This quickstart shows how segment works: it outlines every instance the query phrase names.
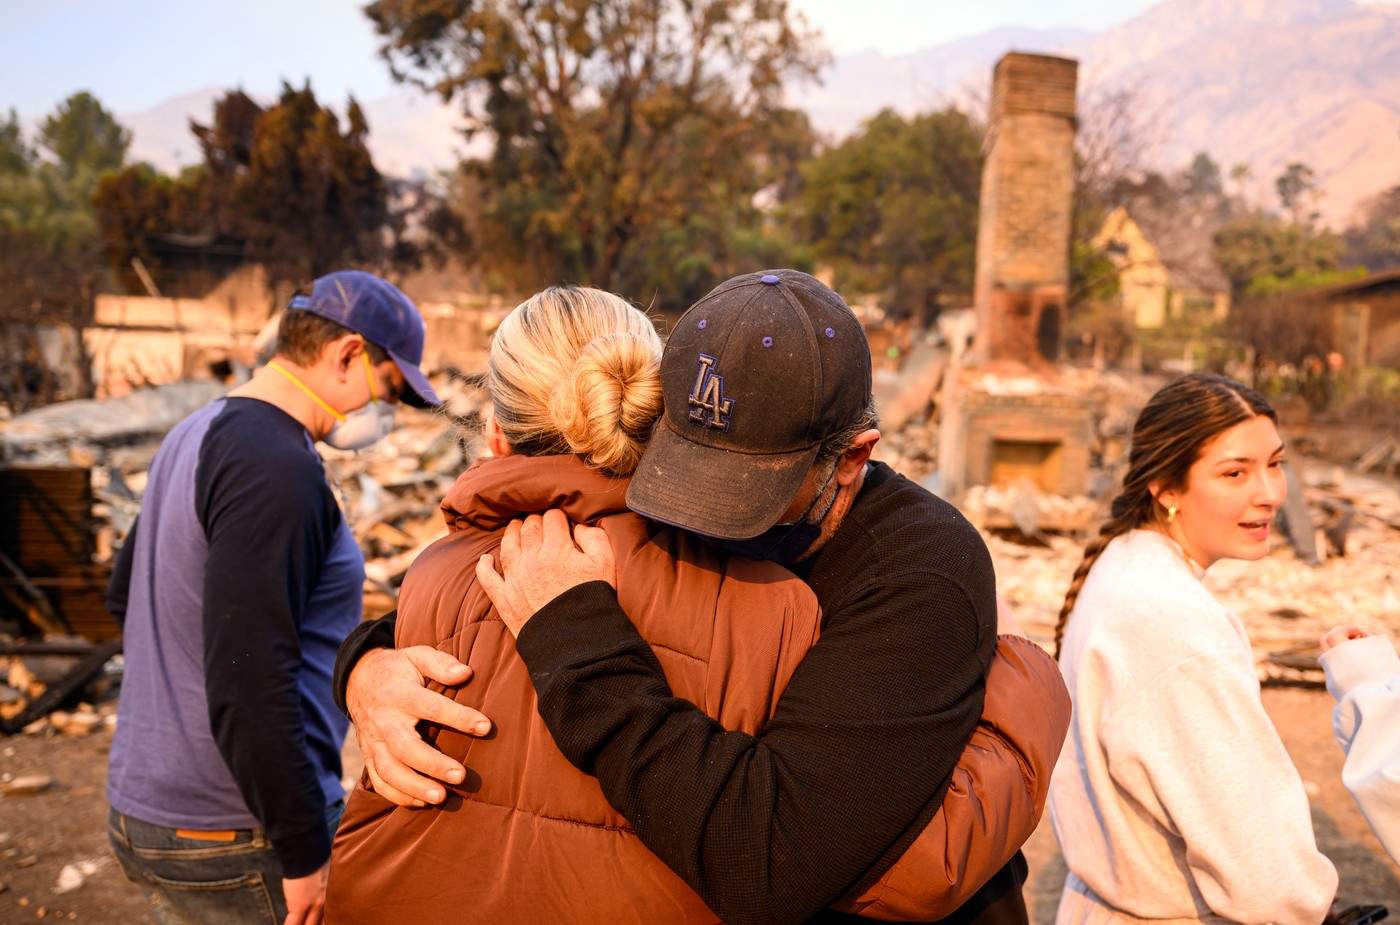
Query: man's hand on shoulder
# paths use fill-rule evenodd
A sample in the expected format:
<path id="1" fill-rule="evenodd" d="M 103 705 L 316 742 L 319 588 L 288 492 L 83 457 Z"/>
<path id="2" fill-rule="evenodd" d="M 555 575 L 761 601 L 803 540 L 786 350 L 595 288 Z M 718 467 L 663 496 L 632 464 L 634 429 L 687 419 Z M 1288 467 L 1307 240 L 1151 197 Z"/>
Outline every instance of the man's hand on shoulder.
<path id="1" fill-rule="evenodd" d="M 471 669 L 448 654 L 426 645 L 399 649 L 376 648 L 362 656 L 350 674 L 346 689 L 346 703 L 374 792 L 398 805 L 420 807 L 445 800 L 446 792 L 437 780 L 460 784 L 466 774 L 462 765 L 425 743 L 416 730 L 417 723 L 426 719 L 471 735 L 487 735 L 492 725 L 482 713 L 424 687 L 429 679 L 448 686 L 462 686 L 471 678 Z"/>
<path id="2" fill-rule="evenodd" d="M 605 532 L 600 528 L 571 524 L 565 515 L 557 509 L 512 522 L 507 528 L 500 547 L 500 563 L 503 574 L 498 574 L 492 554 L 482 555 L 477 564 L 478 580 L 512 634 L 518 636 L 524 625 L 542 608 L 563 593 L 593 581 L 604 581 L 616 588 L 614 554 Z"/>

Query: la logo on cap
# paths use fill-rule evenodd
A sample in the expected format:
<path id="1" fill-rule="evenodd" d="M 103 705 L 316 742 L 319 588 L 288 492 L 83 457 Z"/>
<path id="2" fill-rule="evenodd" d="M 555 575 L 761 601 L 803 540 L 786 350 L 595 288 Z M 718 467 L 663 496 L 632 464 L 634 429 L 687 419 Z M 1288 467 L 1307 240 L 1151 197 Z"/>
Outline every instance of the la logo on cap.
<path id="1" fill-rule="evenodd" d="M 707 427 L 728 432 L 734 401 L 723 394 L 723 377 L 715 372 L 717 358 L 701 352 L 698 356 L 697 373 L 689 398 L 689 420 Z"/>

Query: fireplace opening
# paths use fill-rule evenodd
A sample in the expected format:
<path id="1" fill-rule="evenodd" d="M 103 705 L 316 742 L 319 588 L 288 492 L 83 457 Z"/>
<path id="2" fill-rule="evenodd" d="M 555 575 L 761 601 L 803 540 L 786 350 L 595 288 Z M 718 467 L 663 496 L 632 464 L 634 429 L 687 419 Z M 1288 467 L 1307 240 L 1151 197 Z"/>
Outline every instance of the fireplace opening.
<path id="1" fill-rule="evenodd" d="M 1061 332 L 1061 316 L 1060 307 L 1056 304 L 1051 303 L 1044 306 L 1041 310 L 1037 325 L 1036 337 L 1038 350 L 1042 357 L 1051 362 L 1058 362 L 1062 337 Z"/>
<path id="2" fill-rule="evenodd" d="M 1061 441 L 1040 441 L 996 439 L 992 441 L 990 467 L 988 482 L 992 485 L 1008 487 L 1023 479 L 1030 481 L 1043 492 L 1058 493 Z"/>

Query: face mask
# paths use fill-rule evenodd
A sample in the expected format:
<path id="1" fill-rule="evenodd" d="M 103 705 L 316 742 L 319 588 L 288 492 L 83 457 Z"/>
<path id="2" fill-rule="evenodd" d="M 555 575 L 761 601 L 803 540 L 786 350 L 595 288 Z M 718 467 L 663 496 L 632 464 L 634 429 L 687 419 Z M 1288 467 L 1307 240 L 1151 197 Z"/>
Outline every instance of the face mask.
<path id="1" fill-rule="evenodd" d="M 386 436 L 393 430 L 396 410 L 395 406 L 378 398 L 378 394 L 367 352 L 361 352 L 372 399 L 369 403 L 347 414 L 336 410 L 291 372 L 274 360 L 269 362 L 268 366 L 284 376 L 336 419 L 336 423 L 323 439 L 327 445 L 344 450 L 358 450 L 369 446 Z"/>
<path id="2" fill-rule="evenodd" d="M 835 476 L 836 466 L 809 506 L 795 522 L 777 524 L 755 537 L 742 540 L 735 540 L 705 537 L 711 544 L 736 555 L 751 559 L 773 561 L 786 566 L 796 564 L 821 534 L 822 522 L 834 505 L 837 492 L 833 492 L 821 513 L 815 517 L 811 516 Z"/>
<path id="3" fill-rule="evenodd" d="M 328 445 L 341 450 L 358 450 L 369 446 L 388 435 L 394 429 L 396 408 L 387 402 L 374 400 L 366 405 L 344 416 L 322 440 Z"/>

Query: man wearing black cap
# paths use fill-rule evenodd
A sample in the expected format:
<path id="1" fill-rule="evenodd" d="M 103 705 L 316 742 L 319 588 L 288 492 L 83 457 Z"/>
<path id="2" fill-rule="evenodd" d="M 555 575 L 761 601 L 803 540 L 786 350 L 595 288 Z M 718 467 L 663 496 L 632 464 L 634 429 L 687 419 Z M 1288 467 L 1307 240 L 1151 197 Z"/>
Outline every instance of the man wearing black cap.
<path id="1" fill-rule="evenodd" d="M 666 346 L 661 368 L 666 410 L 632 480 L 627 503 L 640 514 L 701 534 L 735 553 L 781 561 L 809 583 L 823 607 L 822 635 L 792 678 L 772 718 L 758 737 L 726 731 L 692 704 L 672 697 L 657 660 L 616 603 L 611 560 L 576 547 L 557 511 L 512 527 L 502 548 L 504 581 L 484 556 L 477 574 L 511 630 L 536 686 L 540 713 L 569 760 L 598 778 L 606 795 L 656 854 L 689 882 L 725 921 L 760 922 L 842 918 L 826 907 L 887 869 L 936 813 L 956 762 L 983 709 L 983 680 L 997 640 L 993 566 L 978 533 L 951 506 L 869 458 L 877 439 L 868 345 L 858 321 L 838 295 L 807 274 L 784 270 L 738 277 L 719 286 L 681 317 Z M 954 916 L 954 921 L 1025 921 L 1020 889 L 1026 868 L 1019 854 Z M 374 722 L 407 693 L 377 683 L 401 655 L 375 651 L 356 669 L 349 691 L 356 718 Z M 377 768 L 406 797 L 433 799 L 432 786 L 398 765 Z M 370 625 L 342 649 L 338 674 L 369 646 L 390 644 L 383 627 Z M 460 767 L 441 756 L 441 762 L 414 765 L 445 779 L 460 779 Z"/>
<path id="2" fill-rule="evenodd" d="M 420 368 L 426 328 L 415 306 L 390 283 L 366 273 L 340 271 L 317 280 L 309 296 L 296 296 L 281 321 L 275 358 L 243 385 L 187 418 L 166 437 L 152 463 L 141 515 L 119 554 L 107 604 L 123 626 L 126 668 L 108 778 L 111 844 L 130 879 L 156 891 L 173 919 L 194 922 L 316 922 L 319 918 L 331 835 L 343 800 L 339 754 L 347 723 L 332 701 L 330 678 L 336 648 L 361 617 L 364 560 L 325 479 L 315 440 L 353 450 L 387 434 L 399 399 L 428 407 L 438 401 Z"/>

